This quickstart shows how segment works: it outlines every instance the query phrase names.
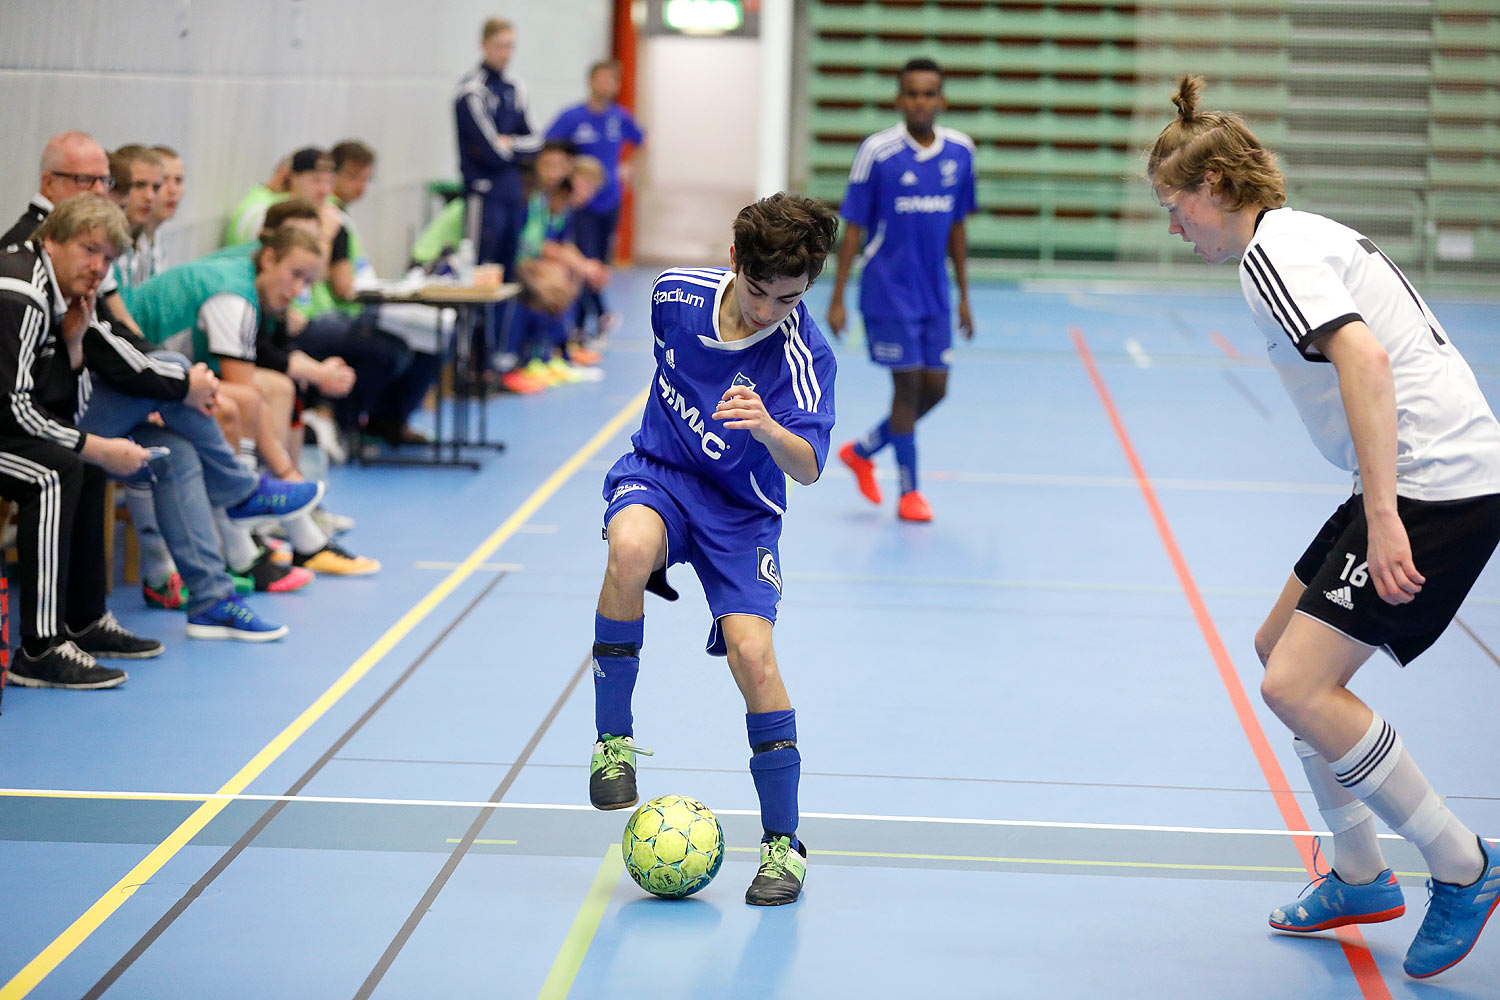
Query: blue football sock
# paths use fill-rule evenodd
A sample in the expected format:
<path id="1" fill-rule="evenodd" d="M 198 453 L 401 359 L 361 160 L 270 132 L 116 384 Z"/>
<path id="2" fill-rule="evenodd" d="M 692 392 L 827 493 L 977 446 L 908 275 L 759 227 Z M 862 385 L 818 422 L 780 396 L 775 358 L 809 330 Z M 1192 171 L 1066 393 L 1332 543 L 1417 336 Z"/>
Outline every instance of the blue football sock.
<path id="1" fill-rule="evenodd" d="M 795 846 L 795 834 L 799 820 L 797 795 L 800 778 L 800 754 L 796 745 L 795 710 L 746 714 L 747 731 L 752 751 L 749 767 L 760 801 L 763 830 L 768 834 L 791 835 Z"/>
<path id="2" fill-rule="evenodd" d="M 854 442 L 853 449 L 856 454 L 864 458 L 870 458 L 891 443 L 889 420 L 887 419 L 872 429 L 862 438 L 858 439 Z"/>
<path id="3" fill-rule="evenodd" d="M 914 433 L 902 435 L 891 435 L 891 442 L 895 451 L 898 465 L 901 495 L 917 489 L 917 451 Z"/>
<path id="4" fill-rule="evenodd" d="M 596 726 L 599 736 L 633 736 L 631 702 L 639 665 L 639 648 L 643 644 L 644 618 L 628 621 L 616 621 L 596 613 L 595 636 L 592 665 L 594 678 Z"/>

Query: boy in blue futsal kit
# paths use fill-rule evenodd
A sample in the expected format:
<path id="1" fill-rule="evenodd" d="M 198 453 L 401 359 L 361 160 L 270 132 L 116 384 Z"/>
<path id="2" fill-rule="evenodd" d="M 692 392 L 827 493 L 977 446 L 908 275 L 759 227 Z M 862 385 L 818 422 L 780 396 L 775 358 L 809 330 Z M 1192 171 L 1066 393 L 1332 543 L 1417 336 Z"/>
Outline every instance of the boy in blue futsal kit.
<path id="1" fill-rule="evenodd" d="M 821 270 L 836 237 L 837 218 L 808 198 L 778 193 L 744 208 L 735 220 L 731 268 L 687 268 L 665 271 L 653 287 L 652 323 L 657 364 L 653 388 L 632 447 L 608 472 L 604 488 L 608 565 L 599 600 L 593 651 L 598 739 L 591 763 L 590 798 L 597 809 L 621 809 L 636 804 L 635 753 L 631 701 L 643 637 L 644 591 L 676 599 L 664 576 L 667 566 L 688 561 L 699 576 L 713 616 L 707 651 L 725 656 L 746 703 L 751 772 L 760 801 L 764 832 L 760 867 L 746 894 L 747 904 L 778 905 L 797 900 L 805 877 L 805 849 L 796 836 L 800 760 L 793 711 L 772 650 L 772 628 L 783 589 L 777 554 L 788 475 L 805 485 L 816 481 L 825 465 L 834 417 L 835 360 L 801 299 Z"/>
<path id="2" fill-rule="evenodd" d="M 847 323 L 843 295 L 856 252 L 864 246 L 860 302 L 871 360 L 892 370 L 893 396 L 889 416 L 859 440 L 844 444 L 838 456 L 855 474 L 861 493 L 874 504 L 882 501 L 871 458 L 888 444 L 895 449 L 900 481 L 899 518 L 909 521 L 930 522 L 933 512 L 918 489 L 915 424 L 945 396 L 951 347 L 951 318 L 946 256 L 953 260 L 958 293 L 958 326 L 966 340 L 973 337 L 966 272 L 967 242 L 964 219 L 975 208 L 974 143 L 966 134 L 934 125 L 937 113 L 944 108 L 941 70 L 931 59 L 912 59 L 899 73 L 896 105 L 905 122 L 866 138 L 856 155 L 841 212 L 846 224 L 828 316 L 829 329 L 838 337 Z"/>

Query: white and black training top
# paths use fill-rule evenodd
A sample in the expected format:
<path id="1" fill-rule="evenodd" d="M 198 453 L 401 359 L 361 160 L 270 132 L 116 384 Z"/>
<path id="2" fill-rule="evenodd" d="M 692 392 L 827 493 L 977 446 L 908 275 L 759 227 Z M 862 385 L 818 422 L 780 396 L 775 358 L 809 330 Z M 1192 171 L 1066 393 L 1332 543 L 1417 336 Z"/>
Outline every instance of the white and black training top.
<path id="1" fill-rule="evenodd" d="M 1268 340 L 1268 354 L 1316 446 L 1331 463 L 1355 474 L 1354 491 L 1360 492 L 1357 458 L 1342 401 L 1336 369 L 1319 350 L 1320 339 L 1357 319 L 1365 322 L 1390 358 L 1397 411 L 1396 487 L 1398 495 L 1420 500 L 1437 501 L 1500 493 L 1500 428 L 1472 372 L 1433 313 L 1395 264 L 1359 232 L 1319 215 L 1281 208 L 1262 212 L 1239 266 L 1240 283 L 1257 325 Z"/>

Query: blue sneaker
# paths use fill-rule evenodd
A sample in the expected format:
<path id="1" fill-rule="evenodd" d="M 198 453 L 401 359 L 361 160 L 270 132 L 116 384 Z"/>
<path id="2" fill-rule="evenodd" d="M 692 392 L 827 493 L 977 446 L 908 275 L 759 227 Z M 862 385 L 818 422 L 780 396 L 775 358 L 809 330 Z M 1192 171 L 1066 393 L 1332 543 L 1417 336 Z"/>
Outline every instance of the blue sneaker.
<path id="1" fill-rule="evenodd" d="M 1486 864 L 1479 878 L 1470 886 L 1457 886 L 1432 879 L 1428 881 L 1429 893 L 1428 909 L 1422 924 L 1406 955 L 1404 969 L 1412 978 L 1426 978 L 1437 974 L 1460 962 L 1472 949 L 1487 920 L 1500 900 L 1500 850 L 1480 838 L 1479 845 Z"/>
<path id="2" fill-rule="evenodd" d="M 1405 910 L 1403 894 L 1398 881 L 1391 869 L 1384 869 L 1371 883 L 1356 885 L 1344 882 L 1334 870 L 1322 875 L 1309 884 L 1316 887 L 1311 893 L 1272 911 L 1269 917 L 1269 925 L 1278 930 L 1299 933 L 1310 933 L 1352 924 L 1383 922 L 1400 917 Z"/>
<path id="3" fill-rule="evenodd" d="M 247 499 L 226 509 L 227 516 L 233 520 L 243 520 L 279 518 L 312 508 L 322 497 L 324 490 L 323 482 L 294 482 L 277 479 L 262 473 L 256 489 Z"/>
<path id="4" fill-rule="evenodd" d="M 264 642 L 279 639 L 289 633 L 286 626 L 272 624 L 259 617 L 236 595 L 224 599 L 206 611 L 189 617 L 187 627 L 188 638 L 205 639 L 231 639 L 253 642 Z"/>

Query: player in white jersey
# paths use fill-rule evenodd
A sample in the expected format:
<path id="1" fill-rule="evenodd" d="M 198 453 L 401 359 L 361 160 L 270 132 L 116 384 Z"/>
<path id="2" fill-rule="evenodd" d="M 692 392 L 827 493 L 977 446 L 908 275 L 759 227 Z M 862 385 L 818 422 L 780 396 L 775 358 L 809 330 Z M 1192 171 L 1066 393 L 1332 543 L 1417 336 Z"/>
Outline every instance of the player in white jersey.
<path id="1" fill-rule="evenodd" d="M 1296 734 L 1295 747 L 1333 840 L 1332 869 L 1303 897 L 1271 912 L 1271 927 L 1301 933 L 1392 919 L 1404 913 L 1403 894 L 1376 841 L 1375 816 L 1420 848 L 1431 874 L 1428 912 L 1405 958 L 1405 971 L 1416 979 L 1435 975 L 1467 956 L 1500 896 L 1500 852 L 1465 828 L 1435 793 L 1390 725 L 1347 689 L 1348 681 L 1377 648 L 1405 665 L 1434 642 L 1448 625 L 1500 539 L 1500 427 L 1450 337 L 1399 269 L 1360 233 L 1325 218 L 1285 207 L 1285 182 L 1273 158 L 1237 116 L 1197 110 L 1202 78 L 1184 77 L 1173 100 L 1179 116 L 1161 132 L 1150 154 L 1147 171 L 1170 227 L 1210 263 L 1239 258 L 1242 289 L 1275 366 L 1317 446 L 1331 462 L 1354 473 L 1354 495 L 1335 512 L 1304 553 L 1254 641 L 1265 668 L 1261 694 L 1272 711 Z"/>

